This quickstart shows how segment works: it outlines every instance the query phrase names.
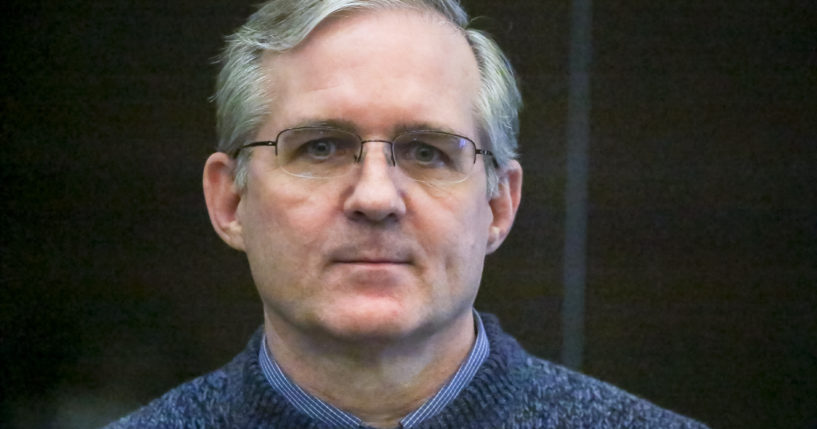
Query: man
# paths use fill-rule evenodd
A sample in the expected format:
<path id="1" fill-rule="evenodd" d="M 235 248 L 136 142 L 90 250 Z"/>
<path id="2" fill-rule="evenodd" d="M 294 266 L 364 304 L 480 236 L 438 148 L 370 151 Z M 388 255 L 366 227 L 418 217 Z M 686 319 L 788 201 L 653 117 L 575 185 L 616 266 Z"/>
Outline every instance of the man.
<path id="1" fill-rule="evenodd" d="M 485 256 L 498 248 L 510 230 L 520 199 L 522 172 L 514 157 L 519 99 L 512 71 L 498 48 L 483 34 L 466 29 L 467 17 L 455 0 L 270 0 L 227 43 L 216 95 L 221 150 L 206 161 L 203 178 L 205 197 L 214 229 L 227 244 L 246 253 L 264 308 L 264 325 L 241 354 L 225 367 L 179 387 L 110 427 L 223 427 L 228 428 L 413 427 L 694 427 L 698 424 L 606 385 L 526 354 L 512 338 L 502 332 L 495 318 L 473 311 Z"/>

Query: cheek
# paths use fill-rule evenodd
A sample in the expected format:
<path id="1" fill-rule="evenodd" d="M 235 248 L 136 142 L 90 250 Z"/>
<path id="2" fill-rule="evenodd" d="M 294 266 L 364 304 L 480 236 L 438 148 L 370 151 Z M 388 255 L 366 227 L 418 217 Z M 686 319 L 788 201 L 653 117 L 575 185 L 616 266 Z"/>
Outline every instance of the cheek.
<path id="1" fill-rule="evenodd" d="M 455 285 L 465 288 L 471 287 L 471 283 L 478 283 L 487 247 L 487 240 L 491 219 L 491 213 L 485 201 L 474 199 L 465 203 L 462 199 L 450 198 L 442 198 L 432 203 L 439 207 L 438 211 L 425 210 L 422 224 L 418 224 L 418 234 L 422 239 L 422 247 L 427 250 L 430 263 L 436 266 L 437 275 L 442 276 L 434 281 L 437 283 Z M 431 201 L 427 207 L 431 207 Z"/>
<path id="2" fill-rule="evenodd" d="M 264 283 L 275 281 L 274 277 L 291 271 L 303 273 L 303 267 L 319 259 L 322 254 L 322 248 L 326 242 L 327 226 L 331 220 L 331 198 L 314 190 L 304 189 L 302 184 L 298 190 L 285 180 L 268 182 L 247 189 L 241 212 L 248 257 L 254 271 L 264 266 L 263 271 L 272 271 Z"/>

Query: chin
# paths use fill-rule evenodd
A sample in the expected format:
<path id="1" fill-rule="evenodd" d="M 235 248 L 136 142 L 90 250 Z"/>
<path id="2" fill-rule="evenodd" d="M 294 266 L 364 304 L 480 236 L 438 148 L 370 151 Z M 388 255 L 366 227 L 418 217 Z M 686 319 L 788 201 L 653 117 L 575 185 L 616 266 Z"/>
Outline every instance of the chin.
<path id="1" fill-rule="evenodd" d="M 368 300 L 364 302 L 347 303 L 340 308 L 334 308 L 326 316 L 320 318 L 324 323 L 323 327 L 331 336 L 348 341 L 373 341 L 377 342 L 403 339 L 422 332 L 426 327 L 420 311 L 390 301 L 380 302 L 382 300 Z"/>

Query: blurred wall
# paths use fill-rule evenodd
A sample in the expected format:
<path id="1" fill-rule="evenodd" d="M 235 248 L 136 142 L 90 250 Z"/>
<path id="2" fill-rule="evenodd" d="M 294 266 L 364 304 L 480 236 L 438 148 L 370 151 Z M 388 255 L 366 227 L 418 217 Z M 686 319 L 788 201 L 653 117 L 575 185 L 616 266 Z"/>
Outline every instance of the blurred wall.
<path id="1" fill-rule="evenodd" d="M 661 2 L 629 0 L 595 4 L 585 372 L 717 427 L 803 427 L 817 422 L 817 267 L 817 142 L 814 26 L 817 6 L 808 1 Z M 253 9 L 239 1 L 7 2 L 4 7 L 2 98 L 2 299 L 0 303 L 0 425 L 6 427 L 88 427 L 105 423 L 187 379 L 220 366 L 240 350 L 262 317 L 244 258 L 221 243 L 210 227 L 200 189 L 201 166 L 215 145 L 213 107 L 208 102 L 216 69 L 211 63 L 223 40 Z M 555 361 L 559 355 L 568 30 L 569 2 L 526 0 L 504 2 L 464 1 L 480 27 L 495 35 L 517 69 L 526 105 L 522 115 L 521 160 L 525 173 L 523 202 L 512 237 L 488 261 L 478 308 L 494 312 L 530 351 Z"/>

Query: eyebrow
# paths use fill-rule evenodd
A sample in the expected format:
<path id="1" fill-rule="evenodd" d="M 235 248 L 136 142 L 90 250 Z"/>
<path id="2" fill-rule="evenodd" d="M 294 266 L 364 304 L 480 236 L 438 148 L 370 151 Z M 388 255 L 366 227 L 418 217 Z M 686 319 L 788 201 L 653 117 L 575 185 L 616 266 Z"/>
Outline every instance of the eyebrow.
<path id="1" fill-rule="evenodd" d="M 444 132 L 449 134 L 464 135 L 462 132 L 440 124 L 433 124 L 426 122 L 413 122 L 411 123 L 405 123 L 399 124 L 393 128 L 394 135 L 398 135 L 406 132 L 423 130 Z"/>
<path id="2" fill-rule="evenodd" d="M 310 118 L 299 121 L 293 126 L 288 128 L 313 127 L 326 127 L 335 128 L 360 135 L 360 128 L 353 122 L 348 120 L 340 119 Z M 407 132 L 424 130 L 427 131 L 439 131 L 451 134 L 462 135 L 466 135 L 461 132 L 440 124 L 434 124 L 427 122 L 404 122 L 393 126 L 391 132 L 391 138 Z"/>
<path id="3" fill-rule="evenodd" d="M 324 127 L 335 128 L 354 133 L 358 133 L 358 127 L 353 122 L 340 119 L 306 119 L 299 121 L 293 126 L 288 128 L 317 127 Z"/>

